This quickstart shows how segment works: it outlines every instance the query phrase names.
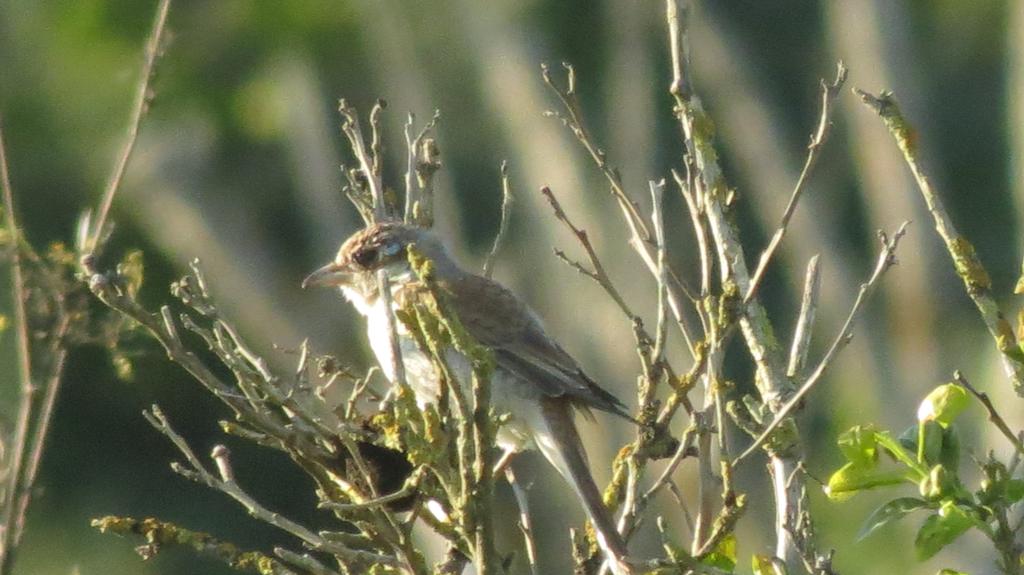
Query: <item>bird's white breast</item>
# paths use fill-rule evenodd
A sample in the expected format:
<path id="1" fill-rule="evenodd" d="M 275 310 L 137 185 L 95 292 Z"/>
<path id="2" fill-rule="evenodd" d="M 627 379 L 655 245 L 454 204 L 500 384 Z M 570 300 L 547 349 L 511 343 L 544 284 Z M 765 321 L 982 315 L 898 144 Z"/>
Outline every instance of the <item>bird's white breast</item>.
<path id="1" fill-rule="evenodd" d="M 532 441 L 532 434 L 526 431 L 533 428 L 533 420 L 539 418 L 539 413 L 534 402 L 526 402 L 516 394 L 510 393 L 516 386 L 505 379 L 512 377 L 498 369 L 491 379 L 491 404 L 498 411 L 512 414 L 512 420 L 498 431 L 498 443 L 502 448 L 517 451 L 527 448 Z M 416 394 L 418 403 L 422 406 L 436 402 L 439 394 L 439 377 L 431 358 L 422 352 L 401 322 L 395 322 L 399 337 L 399 346 L 407 382 Z M 389 320 L 382 299 L 372 305 L 356 306 L 367 318 L 367 332 L 370 345 L 384 374 L 390 381 L 395 382 L 395 373 L 390 341 Z M 472 372 L 468 358 L 450 348 L 446 353 L 447 362 L 467 396 L 471 393 L 470 388 Z"/>

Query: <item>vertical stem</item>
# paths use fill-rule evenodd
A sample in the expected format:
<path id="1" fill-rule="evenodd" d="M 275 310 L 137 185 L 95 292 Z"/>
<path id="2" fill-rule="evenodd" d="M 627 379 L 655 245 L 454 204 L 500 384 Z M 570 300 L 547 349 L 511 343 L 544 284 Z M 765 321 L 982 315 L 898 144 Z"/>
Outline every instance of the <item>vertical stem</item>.
<path id="1" fill-rule="evenodd" d="M 676 111 L 688 153 L 694 159 L 698 175 L 695 179 L 697 196 L 703 199 L 711 233 L 720 264 L 721 280 L 724 286 L 732 285 L 740 294 L 747 294 L 750 288 L 750 275 L 740 242 L 730 220 L 730 192 L 721 170 L 713 139 L 713 124 L 693 90 L 689 77 L 689 47 L 686 35 L 686 13 L 682 0 L 666 0 L 666 19 L 668 23 L 673 77 L 669 89 L 676 102 Z M 785 374 L 784 360 L 765 310 L 755 296 L 743 306 L 738 321 L 747 347 L 756 365 L 756 381 L 762 401 L 773 411 L 780 408 L 793 391 L 792 384 Z M 804 502 L 805 494 L 803 476 L 798 471 L 802 454 L 797 442 L 771 454 L 773 472 L 772 477 L 775 502 L 776 556 L 785 562 L 790 572 L 796 573 L 800 563 L 788 528 Z"/>
<path id="2" fill-rule="evenodd" d="M 11 246 L 11 275 L 20 389 L 18 410 L 10 445 L 13 452 L 8 469 L 7 483 L 5 487 L 2 513 L 0 522 L 0 574 L 7 574 L 12 570 L 14 552 L 21 535 L 15 511 L 15 502 L 24 486 L 22 482 L 22 468 L 28 441 L 28 435 L 35 389 L 31 377 L 31 361 L 26 307 L 26 294 L 20 249 L 21 241 L 21 230 L 17 223 L 2 131 L 0 126 L 0 184 L 3 188 L 3 203 Z"/>
<path id="3" fill-rule="evenodd" d="M 142 72 L 142 77 L 137 87 L 127 136 L 101 200 L 94 227 L 86 245 L 82 246 L 88 254 L 96 250 L 104 235 L 104 228 L 114 198 L 119 188 L 136 143 L 141 121 L 147 110 L 152 97 L 150 82 L 159 54 L 170 4 L 170 0 L 160 0 L 151 32 L 147 40 L 145 55 L 145 62 Z"/>

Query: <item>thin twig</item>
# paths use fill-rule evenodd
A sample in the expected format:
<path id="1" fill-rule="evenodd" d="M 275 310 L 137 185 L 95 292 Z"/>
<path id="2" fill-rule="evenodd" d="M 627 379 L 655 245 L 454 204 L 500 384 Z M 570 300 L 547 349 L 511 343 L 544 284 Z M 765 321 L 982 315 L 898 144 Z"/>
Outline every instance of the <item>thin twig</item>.
<path id="1" fill-rule="evenodd" d="M 794 378 L 798 376 L 804 367 L 809 350 L 817 304 L 818 294 L 820 289 L 819 256 L 815 254 L 809 261 L 806 269 L 804 289 L 801 303 L 801 307 L 794 332 L 787 370 L 787 377 Z"/>
<path id="2" fill-rule="evenodd" d="M 502 246 L 505 240 L 511 215 L 511 209 L 513 200 L 507 161 L 503 161 L 501 165 L 502 199 L 499 228 L 490 251 L 483 266 L 482 275 L 487 278 L 491 278 L 494 266 L 498 253 Z"/>
<path id="3" fill-rule="evenodd" d="M 821 83 L 821 111 L 818 126 L 811 138 L 805 163 L 778 226 L 769 243 L 761 255 L 756 269 L 751 279 L 749 288 L 744 297 L 744 302 L 750 301 L 760 284 L 768 265 L 786 233 L 789 222 L 806 187 L 805 185 L 816 164 L 831 129 L 831 115 L 834 108 L 833 104 L 847 78 L 848 70 L 841 61 L 837 64 L 836 79 L 830 84 L 823 79 Z"/>
<path id="4" fill-rule="evenodd" d="M 641 500 L 646 501 L 655 495 L 659 490 L 667 485 L 671 482 L 671 477 L 680 463 L 687 457 L 692 456 L 694 447 L 693 443 L 696 436 L 696 427 L 691 424 L 683 433 L 676 450 L 669 462 L 658 477 L 647 491 L 642 495 Z"/>
<path id="5" fill-rule="evenodd" d="M 377 273 L 378 290 L 388 317 L 388 331 L 393 381 L 402 390 L 409 391 L 399 338 L 397 322 L 392 307 L 392 295 L 389 277 L 386 269 L 380 269 Z"/>
<path id="6" fill-rule="evenodd" d="M 625 190 L 618 170 L 609 164 L 605 153 L 593 141 L 584 123 L 576 91 L 575 67 L 563 61 L 562 66 L 566 72 L 566 84 L 564 88 L 558 86 L 552 78 L 549 67 L 542 63 L 542 76 L 544 81 L 556 94 L 569 116 L 564 117 L 552 112 L 548 114 L 562 120 L 581 143 L 610 183 L 612 193 L 626 217 L 627 222 L 634 236 L 645 242 L 652 241 L 652 235 L 640 212 L 636 203 Z"/>
<path id="7" fill-rule="evenodd" d="M 425 468 L 420 467 L 409 476 L 402 488 L 392 493 L 384 495 L 365 501 L 354 503 L 342 503 L 331 501 L 323 501 L 317 505 L 318 507 L 340 512 L 349 512 L 383 506 L 387 505 L 405 498 L 416 492 L 419 484 L 426 472 Z"/>
<path id="8" fill-rule="evenodd" d="M 373 177 L 379 181 L 382 177 L 383 151 L 380 130 L 380 118 L 383 111 L 387 106 L 387 102 L 383 99 L 378 98 L 371 110 L 369 119 L 371 130 L 371 143 L 370 147 L 371 161 L 371 170 Z"/>
<path id="9" fill-rule="evenodd" d="M 20 239 L 22 232 L 16 217 L 2 130 L 0 125 L 0 184 L 3 188 L 3 204 L 8 232 L 10 236 L 12 269 L 11 278 L 17 348 L 17 359 L 20 384 L 17 416 L 9 447 L 13 451 L 8 465 L 2 513 L 0 517 L 0 573 L 9 573 L 13 562 L 13 557 L 20 535 L 17 525 L 20 521 L 15 514 L 15 503 L 22 488 L 22 467 L 28 443 L 28 432 L 32 415 L 33 401 L 36 389 L 32 381 L 29 330 L 26 307 L 27 293 L 20 249 Z"/>
<path id="10" fill-rule="evenodd" d="M 653 240 L 648 224 L 641 215 L 637 205 L 624 189 L 619 171 L 608 163 L 605 152 L 595 144 L 584 124 L 576 92 L 576 79 L 574 67 L 567 63 L 562 63 L 566 73 L 565 88 L 558 86 L 551 76 L 548 66 L 542 64 L 542 75 L 545 82 L 554 92 L 563 105 L 567 115 L 551 111 L 545 114 L 559 119 L 573 134 L 585 149 L 609 182 L 612 194 L 618 203 L 620 210 L 630 232 L 629 244 L 639 256 L 648 270 L 656 278 L 660 276 L 654 251 Z M 667 298 L 677 324 L 687 344 L 691 357 L 695 358 L 697 354 L 683 308 L 683 300 L 689 291 L 679 277 L 670 268 Z"/>
<path id="11" fill-rule="evenodd" d="M 655 341 L 651 357 L 651 364 L 659 366 L 663 364 L 667 337 L 667 317 L 668 311 L 666 302 L 669 279 L 666 260 L 667 256 L 667 249 L 664 225 L 664 193 L 666 184 L 664 179 L 657 181 L 650 181 L 649 186 L 652 204 L 652 220 L 657 248 L 657 265 L 658 269 L 657 280 L 657 320 Z"/>
<path id="12" fill-rule="evenodd" d="M 730 191 L 721 169 L 713 137 L 712 123 L 698 97 L 694 94 L 690 77 L 689 44 L 686 27 L 689 22 L 683 0 L 666 0 L 666 19 L 669 31 L 672 77 L 669 90 L 676 103 L 675 110 L 689 157 L 693 159 L 695 172 L 695 195 L 701 199 L 717 253 L 722 281 L 734 284 L 740 294 L 747 294 L 750 286 L 750 277 L 742 247 L 728 211 L 730 207 Z M 774 408 L 779 399 L 791 392 L 792 384 L 785 375 L 784 360 L 772 331 L 766 312 L 754 296 L 747 304 L 738 321 L 747 347 L 756 365 L 755 382 L 763 402 Z M 773 456 L 772 464 L 776 471 L 772 478 L 775 501 L 775 552 L 795 573 L 797 556 L 794 536 L 785 528 L 807 498 L 802 480 L 788 486 L 781 483 L 791 470 L 796 468 L 801 459 L 798 441 L 783 453 Z M 813 535 L 808 530 L 807 539 Z"/>
<path id="13" fill-rule="evenodd" d="M 630 321 L 635 321 L 637 317 L 621 295 L 608 275 L 595 249 L 590 241 L 588 233 L 583 229 L 578 227 L 570 220 L 549 186 L 543 186 L 540 190 L 549 203 L 557 220 L 564 224 L 573 234 L 584 249 L 593 268 L 593 273 L 586 273 L 581 266 L 574 266 L 580 271 L 593 278 L 604 289 Z"/>
<path id="14" fill-rule="evenodd" d="M 412 134 L 415 117 L 410 113 L 407 118 L 404 132 L 407 150 L 407 163 L 405 177 L 406 194 L 403 219 L 407 223 L 428 226 L 432 219 L 432 206 L 433 198 L 432 181 L 433 175 L 440 166 L 440 162 L 437 156 L 437 148 L 433 141 L 425 142 L 427 135 L 435 128 L 441 112 L 436 111 L 432 117 L 414 138 Z"/>
<path id="15" fill-rule="evenodd" d="M 701 266 L 701 286 L 699 294 L 702 298 L 709 295 L 713 262 L 708 244 L 707 230 L 704 224 L 703 215 L 698 205 L 697 199 L 690 184 L 691 178 L 684 179 L 674 168 L 672 174 L 686 203 L 697 243 Z M 705 332 L 708 327 L 705 325 Z"/>
<path id="16" fill-rule="evenodd" d="M 884 92 L 876 96 L 858 89 L 853 89 L 863 102 L 880 116 L 899 147 L 925 201 L 936 231 L 946 245 L 956 272 L 964 283 L 966 292 L 975 305 L 994 341 L 1005 371 L 1018 395 L 1024 396 L 1024 362 L 1020 359 L 1017 339 L 1012 328 L 1005 318 L 991 292 L 991 279 L 970 242 L 957 231 L 937 192 L 933 189 L 918 159 L 918 141 L 914 129 L 906 120 L 891 93 Z"/>
<path id="17" fill-rule="evenodd" d="M 383 185 L 378 173 L 374 169 L 374 162 L 366 148 L 366 144 L 363 137 L 357 112 L 342 98 L 339 102 L 338 110 L 342 117 L 341 130 L 348 140 L 352 151 L 366 180 L 366 184 L 370 193 L 375 221 L 382 221 L 387 218 L 387 213 L 383 193 Z M 373 109 L 378 110 L 379 105 Z"/>
<path id="18" fill-rule="evenodd" d="M 52 336 L 52 341 L 47 356 L 52 358 L 52 364 L 43 387 L 43 396 L 35 416 L 35 426 L 32 433 L 25 468 L 20 483 L 14 526 L 14 545 L 17 546 L 22 534 L 29 504 L 44 452 L 53 414 L 64 373 L 68 351 L 66 338 L 71 326 L 71 318 L 63 309 L 58 313 L 59 321 Z"/>
<path id="19" fill-rule="evenodd" d="M 519 509 L 519 528 L 523 536 L 524 544 L 531 574 L 540 575 L 537 559 L 536 547 L 530 515 L 528 498 L 524 486 L 518 481 L 511 465 L 505 465 L 504 470 L 505 476 L 512 490 Z"/>
<path id="20" fill-rule="evenodd" d="M 145 58 L 142 75 L 136 90 L 127 136 L 106 187 L 97 212 L 97 216 L 84 253 L 90 254 L 97 250 L 105 233 L 106 221 L 115 196 L 120 187 L 136 142 L 142 120 L 148 110 L 154 95 L 150 87 L 156 64 L 159 59 L 164 38 L 165 26 L 170 5 L 170 0 L 161 0 L 158 6 L 152 29 L 146 43 Z"/>
<path id="21" fill-rule="evenodd" d="M 867 282 L 861 285 L 858 295 L 839 333 L 824 356 L 803 384 L 774 415 L 773 419 L 762 431 L 752 444 L 732 462 L 734 466 L 739 463 L 759 448 L 778 427 L 801 403 L 803 399 L 821 379 L 827 369 L 832 363 L 838 352 L 847 345 L 852 337 L 851 329 L 864 304 L 873 292 L 884 272 L 896 263 L 895 254 L 899 241 L 905 233 L 908 222 L 904 222 L 890 239 L 883 232 L 879 233 L 883 246 L 873 271 Z"/>
<path id="22" fill-rule="evenodd" d="M 167 437 L 185 458 L 188 464 L 187 468 L 179 464 L 172 466 L 175 471 L 187 478 L 206 485 L 227 495 L 243 506 L 252 516 L 294 536 L 311 546 L 312 549 L 327 552 L 349 560 L 367 565 L 379 564 L 395 567 L 398 563 L 394 557 L 349 548 L 329 540 L 297 523 L 265 508 L 240 487 L 233 477 L 233 472 L 226 473 L 226 477 L 219 477 L 210 472 L 193 451 L 184 438 L 174 430 L 160 408 L 154 404 L 150 411 L 144 413 L 147 420 L 158 431 Z M 225 453 L 221 452 L 218 467 L 231 469 Z"/>
<path id="23" fill-rule="evenodd" d="M 281 560 L 289 564 L 303 569 L 304 573 L 308 573 L 311 575 L 340 575 L 340 573 L 328 567 L 309 554 L 300 554 L 281 547 L 275 547 L 274 552 Z"/>
<path id="24" fill-rule="evenodd" d="M 1014 434 L 1006 422 L 997 411 L 988 394 L 977 389 L 963 375 L 959 370 L 954 372 L 954 380 L 960 385 L 966 389 L 982 403 L 989 415 L 989 419 L 1010 442 L 1014 447 L 1019 456 L 1024 456 L 1024 444 L 1019 436 Z"/>

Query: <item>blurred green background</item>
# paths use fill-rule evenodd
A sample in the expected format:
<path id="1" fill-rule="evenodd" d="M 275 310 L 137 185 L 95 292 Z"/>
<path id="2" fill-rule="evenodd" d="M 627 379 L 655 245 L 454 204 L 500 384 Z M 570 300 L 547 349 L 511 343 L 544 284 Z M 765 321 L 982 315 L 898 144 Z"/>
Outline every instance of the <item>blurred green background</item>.
<path id="1" fill-rule="evenodd" d="M 602 178 L 563 128 L 541 114 L 555 103 L 540 81 L 539 63 L 575 63 L 588 124 L 647 211 L 646 180 L 662 178 L 680 163 L 681 143 L 671 113 L 663 6 L 660 2 L 539 0 L 406 2 L 390 0 L 256 2 L 189 0 L 171 5 L 172 38 L 153 85 L 157 95 L 112 214 L 118 225 L 112 253 L 137 246 L 146 252 L 145 302 L 153 307 L 170 300 L 166 287 L 186 262 L 198 256 L 223 310 L 279 368 L 294 361 L 272 347 L 294 348 L 307 336 L 315 347 L 363 368 L 371 362 L 357 318 L 336 294 L 302 292 L 298 285 L 358 224 L 342 194 L 339 166 L 348 156 L 337 128 L 336 99 L 343 96 L 366 113 L 377 96 L 389 100 L 385 121 L 389 183 L 397 186 L 404 155 L 401 127 L 408 110 L 424 121 L 436 107 L 443 116 L 437 133 L 445 167 L 439 179 L 438 228 L 467 266 L 480 266 L 499 219 L 501 159 L 510 161 L 516 196 L 510 237 L 495 274 L 526 297 L 591 374 L 631 405 L 637 368 L 629 326 L 601 291 L 551 256 L 552 245 L 578 254 L 572 239 L 551 217 L 536 190 L 550 184 L 574 220 L 589 229 L 626 296 L 653 322 L 654 287 L 624 242 L 625 233 Z M 818 114 L 818 79 L 831 76 L 840 57 L 851 69 L 849 86 L 893 90 L 920 131 L 920 143 L 933 181 L 994 276 L 997 294 L 1009 294 L 1018 273 L 1024 205 L 1020 163 L 1024 150 L 1024 1 L 946 0 L 734 1 L 703 4 L 695 16 L 692 39 L 697 88 L 715 118 L 728 178 L 738 191 L 749 261 L 766 242 L 788 198 Z M 894 146 L 878 120 L 847 91 L 841 98 L 831 139 L 763 292 L 780 337 L 790 338 L 806 259 L 822 254 L 823 290 L 812 360 L 832 338 L 874 260 L 875 232 L 912 219 L 910 232 L 854 340 L 802 414 L 811 473 L 823 479 L 839 464 L 834 437 L 853 423 L 873 422 L 899 430 L 912 423 L 916 402 L 957 368 L 993 395 L 1018 428 L 1024 413 L 992 359 L 991 344 L 953 272 Z M 144 564 L 132 552 L 133 542 L 97 534 L 88 519 L 110 513 L 161 517 L 253 548 L 295 543 L 247 516 L 223 497 L 173 475 L 166 464 L 175 454 L 139 414 L 156 401 L 200 452 L 219 442 L 216 421 L 227 413 L 149 343 L 130 383 L 118 380 L 103 349 L 78 349 L 71 356 L 17 569 L 18 574 L 227 573 L 226 568 L 173 549 Z M 78 214 L 96 203 L 123 135 L 155 1 L 0 2 L 0 103 L 16 200 L 30 239 L 37 247 L 71 239 Z M 811 493 L 822 545 L 839 548 L 836 564 L 843 573 L 934 573 L 940 566 L 993 574 L 991 549 L 973 533 L 924 565 L 912 559 L 913 518 L 857 544 L 852 540 L 863 519 L 885 496 L 869 494 L 835 505 Z M 277 455 L 232 442 L 240 482 L 274 508 L 321 526 L 330 526 L 329 514 L 313 511 L 312 487 Z M 525 458 L 546 572 L 565 572 L 569 563 L 566 529 L 583 515 L 566 488 L 534 454 Z M 747 463 L 740 480 L 753 506 L 740 528 L 741 565 L 771 547 L 770 498 L 761 461 Z M 609 460 L 630 429 L 605 418 L 582 426 L 598 478 L 607 480 Z M 677 194 L 669 193 L 666 209 L 676 268 L 694 278 L 689 223 Z M 13 333 L 0 333 L 0 422 L 10 426 L 16 390 Z M 729 370 L 743 390 L 751 387 L 747 353 L 737 345 Z M 973 445 L 1004 448 L 973 407 Z M 505 547 L 515 538 L 510 494 L 499 491 Z M 677 505 L 666 497 L 658 509 L 676 529 L 683 525 Z M 658 549 L 648 524 L 635 548 L 640 555 Z M 692 462 L 678 474 L 686 496 L 694 498 Z M 10 313 L 5 268 L 0 311 Z M 1004 308 L 1015 314 L 1019 303 L 1005 296 Z"/>

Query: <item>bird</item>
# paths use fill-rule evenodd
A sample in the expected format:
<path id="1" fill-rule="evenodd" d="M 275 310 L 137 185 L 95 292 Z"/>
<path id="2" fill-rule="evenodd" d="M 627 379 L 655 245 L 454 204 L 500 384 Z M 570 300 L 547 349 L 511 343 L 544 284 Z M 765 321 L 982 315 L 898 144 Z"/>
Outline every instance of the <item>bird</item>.
<path id="1" fill-rule="evenodd" d="M 616 575 L 630 574 L 625 544 L 591 474 L 588 459 L 574 421 L 575 411 L 592 417 L 591 410 L 607 412 L 633 421 L 622 402 L 591 379 L 569 353 L 546 332 L 539 317 L 525 302 L 500 283 L 460 268 L 436 234 L 424 228 L 396 221 L 383 221 L 368 225 L 344 241 L 333 260 L 310 274 L 303 282 L 303 287 L 336 287 L 366 320 L 369 343 L 384 373 L 393 383 L 396 377 L 391 342 L 391 314 L 423 293 L 421 284 L 408 259 L 410 247 L 433 263 L 435 284 L 462 325 L 481 344 L 492 350 L 496 366 L 491 378 L 491 406 L 498 412 L 512 416 L 498 430 L 495 443 L 508 454 L 536 448 L 573 488 L 594 528 L 607 565 Z M 436 402 L 441 382 L 432 362 L 401 322 L 395 322 L 402 364 L 408 382 L 421 406 Z M 447 358 L 460 382 L 470 382 L 470 360 L 451 348 Z M 388 272 L 393 310 L 387 310 L 385 298 L 381 296 L 377 274 L 382 269 Z"/>

